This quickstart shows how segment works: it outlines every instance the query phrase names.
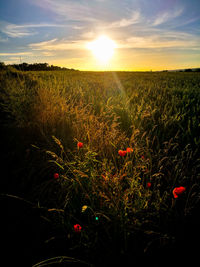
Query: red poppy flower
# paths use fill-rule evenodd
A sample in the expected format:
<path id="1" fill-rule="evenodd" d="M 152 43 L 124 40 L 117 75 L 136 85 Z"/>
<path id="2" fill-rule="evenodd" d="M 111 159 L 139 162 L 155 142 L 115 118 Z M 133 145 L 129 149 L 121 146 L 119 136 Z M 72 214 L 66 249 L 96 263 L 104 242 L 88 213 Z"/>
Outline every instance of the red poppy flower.
<path id="1" fill-rule="evenodd" d="M 129 148 L 126 149 L 127 154 L 128 153 L 132 153 L 133 151 L 133 149 L 129 147 Z"/>
<path id="2" fill-rule="evenodd" d="M 186 188 L 182 186 L 178 187 L 177 187 L 173 189 L 173 194 L 174 198 L 178 198 L 178 196 L 182 194 L 184 191 L 185 193 Z"/>
<path id="3" fill-rule="evenodd" d="M 78 142 L 77 145 L 78 149 L 83 147 L 83 143 L 82 142 Z"/>
<path id="4" fill-rule="evenodd" d="M 150 188 L 151 186 L 151 182 L 148 182 L 147 184 L 147 188 Z"/>
<path id="5" fill-rule="evenodd" d="M 128 153 L 125 151 L 124 151 L 122 152 L 122 156 L 124 156 Z"/>
<path id="6" fill-rule="evenodd" d="M 141 158 L 143 161 L 145 159 L 144 155 L 142 155 Z"/>
<path id="7" fill-rule="evenodd" d="M 119 150 L 118 153 L 121 157 L 123 152 L 122 150 Z"/>
<path id="8" fill-rule="evenodd" d="M 59 174 L 58 173 L 54 173 L 54 179 L 58 179 L 59 178 Z"/>
<path id="9" fill-rule="evenodd" d="M 118 153 L 120 156 L 122 155 L 123 151 L 121 150 L 119 150 Z"/>
<path id="10" fill-rule="evenodd" d="M 74 225 L 74 230 L 76 233 L 80 233 L 82 228 L 79 224 L 75 224 L 77 225 Z"/>
<path id="11" fill-rule="evenodd" d="M 121 157 L 124 157 L 126 155 L 127 151 L 125 151 L 119 150 L 118 153 Z"/>

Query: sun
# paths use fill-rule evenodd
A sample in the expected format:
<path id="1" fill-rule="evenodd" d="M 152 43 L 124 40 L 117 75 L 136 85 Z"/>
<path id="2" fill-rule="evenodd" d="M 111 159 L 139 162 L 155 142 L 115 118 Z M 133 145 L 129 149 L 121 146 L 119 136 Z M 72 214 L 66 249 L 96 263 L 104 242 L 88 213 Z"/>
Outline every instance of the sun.
<path id="1" fill-rule="evenodd" d="M 92 52 L 95 57 L 100 63 L 105 64 L 112 58 L 114 53 L 114 49 L 116 48 L 116 44 L 113 40 L 108 37 L 104 35 L 100 36 L 95 40 L 87 44 L 87 48 L 92 51 Z"/>

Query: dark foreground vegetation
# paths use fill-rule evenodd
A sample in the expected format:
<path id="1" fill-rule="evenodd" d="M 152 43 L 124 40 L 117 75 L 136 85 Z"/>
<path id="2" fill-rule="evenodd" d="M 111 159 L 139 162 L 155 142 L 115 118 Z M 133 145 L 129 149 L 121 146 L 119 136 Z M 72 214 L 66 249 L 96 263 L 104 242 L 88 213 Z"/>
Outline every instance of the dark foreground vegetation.
<path id="1" fill-rule="evenodd" d="M 127 72 L 107 73 L 63 71 L 46 71 L 23 72 L 12 69 L 2 69 L 0 75 L 1 162 L 1 234 L 3 266 L 92 266 L 136 266 L 140 265 L 163 266 L 178 266 L 188 261 L 190 267 L 198 259 L 199 247 L 200 165 L 200 74 L 188 72 L 176 73 L 136 73 Z"/>

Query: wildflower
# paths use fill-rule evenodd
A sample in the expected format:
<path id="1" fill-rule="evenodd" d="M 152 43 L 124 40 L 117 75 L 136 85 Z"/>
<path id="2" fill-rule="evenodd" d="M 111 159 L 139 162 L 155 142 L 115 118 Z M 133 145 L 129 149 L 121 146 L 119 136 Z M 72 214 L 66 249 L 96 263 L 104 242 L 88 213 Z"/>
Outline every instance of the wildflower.
<path id="1" fill-rule="evenodd" d="M 126 155 L 127 151 L 125 151 L 119 150 L 118 153 L 121 157 L 124 157 Z"/>
<path id="2" fill-rule="evenodd" d="M 128 153 L 125 151 L 124 151 L 122 152 L 122 156 L 124 156 Z"/>
<path id="3" fill-rule="evenodd" d="M 151 182 L 148 182 L 147 184 L 147 188 L 150 188 L 151 186 Z"/>
<path id="4" fill-rule="evenodd" d="M 173 190 L 173 194 L 174 198 L 178 198 L 178 196 L 182 194 L 184 191 L 185 193 L 186 188 L 182 186 L 178 187 L 175 187 Z"/>
<path id="5" fill-rule="evenodd" d="M 133 151 L 133 149 L 129 147 L 129 148 L 126 149 L 127 154 L 128 153 L 132 153 Z"/>
<path id="6" fill-rule="evenodd" d="M 78 149 L 83 147 L 83 143 L 82 142 L 78 142 L 77 145 Z"/>
<path id="7" fill-rule="evenodd" d="M 123 152 L 122 150 L 119 150 L 118 153 L 121 157 Z"/>
<path id="8" fill-rule="evenodd" d="M 85 205 L 83 206 L 82 207 L 82 212 L 86 212 L 85 211 L 88 207 L 89 206 Z"/>
<path id="9" fill-rule="evenodd" d="M 59 178 L 59 174 L 58 173 L 54 173 L 54 179 L 58 179 Z"/>
<path id="10" fill-rule="evenodd" d="M 145 159 L 144 155 L 142 155 L 141 158 L 143 161 Z"/>
<path id="11" fill-rule="evenodd" d="M 74 230 L 76 233 L 80 233 L 82 228 L 79 224 L 75 224 L 77 225 L 74 225 Z"/>

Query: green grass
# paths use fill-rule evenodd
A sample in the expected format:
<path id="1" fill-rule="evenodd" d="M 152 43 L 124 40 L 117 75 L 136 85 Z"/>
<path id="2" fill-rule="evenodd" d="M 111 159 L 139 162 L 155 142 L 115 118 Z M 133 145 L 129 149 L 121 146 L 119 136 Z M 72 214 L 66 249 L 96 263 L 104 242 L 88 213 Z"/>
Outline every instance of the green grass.
<path id="1" fill-rule="evenodd" d="M 196 73 L 176 73 L 88 72 L 72 72 L 58 71 L 24 73 L 11 70 L 0 72 L 1 123 L 6 135 L 3 140 L 5 157 L 4 158 L 5 166 L 12 167 L 7 178 L 10 189 L 4 189 L 4 193 L 11 193 L 32 203 L 34 208 L 40 210 L 40 216 L 50 224 L 53 230 L 43 240 L 41 237 L 41 243 L 50 248 L 45 250 L 44 254 L 34 258 L 34 266 L 43 266 L 51 260 L 59 261 L 59 246 L 65 247 L 63 259 L 74 258 L 96 265 L 105 263 L 108 255 L 111 263 L 115 254 L 119 260 L 131 260 L 135 257 L 142 257 L 158 250 L 173 248 L 180 240 L 179 228 L 185 231 L 188 219 L 192 215 L 196 216 L 196 208 L 199 204 L 200 156 L 200 75 Z M 179 186 L 186 186 L 186 192 L 177 199 L 173 198 L 172 190 Z M 118 156 L 118 150 L 126 150 L 127 146 L 133 148 L 133 152 L 123 157 Z M 82 228 L 81 233 L 74 233 L 74 224 L 80 224 Z M 52 255 L 50 247 L 57 246 L 56 255 Z M 83 142 L 83 148 L 77 149 L 77 141 Z M 53 173 L 59 173 L 59 178 L 54 180 Z M 151 187 L 146 186 L 151 181 Z M 88 207 L 83 211 L 82 206 Z"/>

